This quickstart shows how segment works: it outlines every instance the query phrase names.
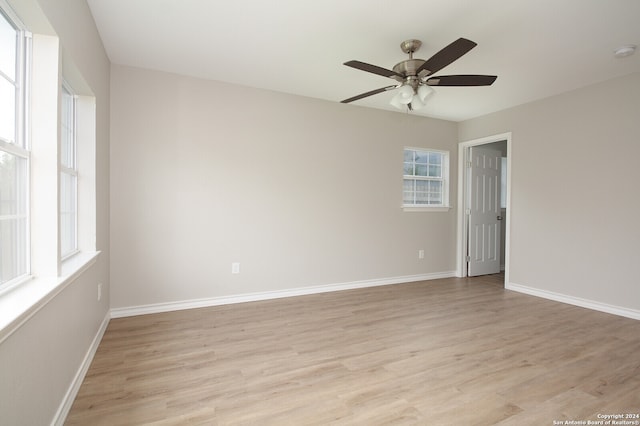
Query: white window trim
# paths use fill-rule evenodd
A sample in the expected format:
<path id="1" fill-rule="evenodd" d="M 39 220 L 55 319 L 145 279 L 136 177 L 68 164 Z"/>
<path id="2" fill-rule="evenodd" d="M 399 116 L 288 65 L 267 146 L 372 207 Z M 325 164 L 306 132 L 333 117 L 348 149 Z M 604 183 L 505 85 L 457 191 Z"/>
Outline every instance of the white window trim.
<path id="1" fill-rule="evenodd" d="M 445 160 L 442 171 L 443 177 L 442 179 L 444 187 L 443 194 L 444 202 L 440 205 L 426 205 L 402 204 L 402 210 L 405 212 L 446 212 L 452 209 L 450 202 L 450 151 L 420 147 L 406 146 L 403 149 L 403 155 L 405 150 L 412 150 L 432 152 L 440 153 L 444 155 Z M 403 180 L 405 175 L 403 173 Z"/>
<path id="2" fill-rule="evenodd" d="M 62 86 L 63 90 L 67 92 L 71 97 L 73 101 L 72 112 L 72 129 L 71 129 L 73 141 L 70 148 L 72 152 L 72 160 L 73 168 L 64 166 L 61 161 L 59 165 L 59 170 L 60 174 L 66 174 L 75 177 L 74 197 L 74 202 L 73 211 L 74 215 L 73 226 L 74 226 L 73 233 L 74 238 L 73 249 L 66 253 L 61 253 L 61 261 L 63 262 L 72 257 L 79 252 L 78 239 L 78 175 L 77 152 L 78 143 L 77 138 L 77 129 L 78 131 L 77 120 L 78 116 L 77 111 L 77 96 L 73 90 L 67 82 L 63 79 Z M 60 200 L 60 207 L 62 204 L 62 200 Z M 60 239 L 62 239 L 62 235 L 60 235 Z M 60 190 L 60 197 L 62 193 Z M 60 223 L 60 228 L 62 228 Z"/>
<path id="3" fill-rule="evenodd" d="M 6 1 L 0 0 L 2 11 L 23 33 L 23 68 L 20 72 L 24 93 L 23 102 L 15 116 L 22 113 L 23 123 L 16 130 L 16 141 L 21 133 L 25 149 L 0 139 L 0 146 L 8 152 L 28 158 L 27 183 L 29 192 L 26 209 L 29 225 L 27 229 L 27 273 L 4 284 L 0 289 L 0 344 L 17 330 L 69 285 L 95 264 L 100 254 L 96 249 L 96 173 L 95 169 L 96 141 L 96 100 L 90 88 L 70 60 L 65 62 L 62 57 L 64 53 L 55 34 L 31 34 Z M 59 257 L 58 215 L 57 211 L 58 195 L 56 188 L 60 174 L 59 149 L 59 97 L 61 68 L 67 70 L 76 93 L 76 167 L 79 177 L 77 182 L 78 192 L 76 213 L 78 217 L 76 234 L 78 251 L 75 255 L 62 261 Z M 30 199 L 35 199 L 42 208 L 33 211 Z"/>

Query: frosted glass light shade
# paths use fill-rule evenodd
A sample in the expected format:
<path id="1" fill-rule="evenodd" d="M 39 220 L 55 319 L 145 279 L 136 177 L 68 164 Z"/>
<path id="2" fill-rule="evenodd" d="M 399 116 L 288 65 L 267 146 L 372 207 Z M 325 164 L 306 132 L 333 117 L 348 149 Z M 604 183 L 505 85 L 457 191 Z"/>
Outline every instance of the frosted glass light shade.
<path id="1" fill-rule="evenodd" d="M 413 96 L 411 103 L 411 107 L 413 110 L 417 110 L 423 108 L 425 105 L 425 103 L 421 100 L 419 95 L 417 94 Z"/>
<path id="2" fill-rule="evenodd" d="M 399 97 L 397 93 L 392 99 L 391 98 L 390 104 L 396 108 L 401 109 L 405 106 L 405 105 L 399 102 Z"/>
<path id="3" fill-rule="evenodd" d="M 389 103 L 396 108 L 402 109 L 404 106 L 409 104 L 414 96 L 414 92 L 412 87 L 407 85 L 402 85 L 398 90 L 396 94 Z"/>
<path id="4" fill-rule="evenodd" d="M 424 105 L 425 100 L 429 97 L 434 93 L 434 90 L 429 86 L 425 84 L 423 84 L 418 88 L 417 93 L 418 96 Z"/>
<path id="5" fill-rule="evenodd" d="M 398 94 L 400 97 L 399 102 L 403 104 L 409 104 L 411 101 L 414 94 L 414 89 L 410 86 L 404 85 L 406 86 L 403 86 L 399 89 Z"/>

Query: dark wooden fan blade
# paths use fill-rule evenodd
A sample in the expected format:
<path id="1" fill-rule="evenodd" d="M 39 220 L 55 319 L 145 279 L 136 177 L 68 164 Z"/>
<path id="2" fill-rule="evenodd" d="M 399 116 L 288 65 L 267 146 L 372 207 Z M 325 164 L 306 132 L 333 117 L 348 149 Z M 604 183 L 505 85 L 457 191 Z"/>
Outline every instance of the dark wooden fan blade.
<path id="1" fill-rule="evenodd" d="M 492 85 L 497 78 L 497 76 L 485 75 L 450 75 L 446 76 L 441 76 L 429 78 L 426 83 L 431 86 L 487 86 Z"/>
<path id="2" fill-rule="evenodd" d="M 455 61 L 468 52 L 478 44 L 465 38 L 460 38 L 453 42 L 438 52 L 429 59 L 421 66 L 418 68 L 417 73 L 427 69 L 429 75 L 433 74 Z"/>
<path id="3" fill-rule="evenodd" d="M 393 85 L 374 90 L 355 96 L 341 101 L 341 103 L 349 103 L 353 101 L 357 100 L 373 95 L 384 92 L 390 90 L 394 89 L 398 86 Z"/>
<path id="4" fill-rule="evenodd" d="M 359 61 L 353 60 L 344 63 L 344 65 L 386 77 L 393 78 L 397 76 L 403 78 L 403 76 L 399 74 L 394 71 Z"/>

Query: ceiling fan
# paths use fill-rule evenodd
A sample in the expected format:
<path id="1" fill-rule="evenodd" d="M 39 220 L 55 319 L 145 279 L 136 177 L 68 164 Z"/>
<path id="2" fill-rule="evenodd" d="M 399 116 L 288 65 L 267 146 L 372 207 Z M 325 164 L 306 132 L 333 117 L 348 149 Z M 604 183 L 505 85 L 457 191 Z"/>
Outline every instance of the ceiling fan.
<path id="1" fill-rule="evenodd" d="M 429 77 L 458 59 L 475 47 L 477 43 L 464 38 L 459 38 L 435 54 L 429 60 L 413 59 L 413 55 L 423 43 L 419 40 L 413 39 L 402 42 L 400 46 L 403 52 L 409 55 L 409 59 L 398 63 L 391 70 L 359 61 L 354 60 L 343 63 L 347 66 L 397 80 L 398 84 L 388 86 L 361 94 L 341 101 L 341 103 L 348 103 L 383 92 L 398 89 L 398 92 L 391 101 L 392 105 L 398 108 L 402 108 L 406 105 L 411 111 L 424 107 L 425 101 L 433 92 L 432 86 L 489 86 L 496 80 L 497 76 L 485 75 L 450 75 Z"/>

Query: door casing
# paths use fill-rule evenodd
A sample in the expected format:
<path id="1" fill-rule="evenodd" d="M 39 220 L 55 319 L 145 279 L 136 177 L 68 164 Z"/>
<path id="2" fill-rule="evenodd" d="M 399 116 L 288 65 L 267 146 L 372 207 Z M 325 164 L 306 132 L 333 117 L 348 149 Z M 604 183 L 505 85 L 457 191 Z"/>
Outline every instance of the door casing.
<path id="1" fill-rule="evenodd" d="M 468 234 L 466 208 L 470 190 L 468 168 L 464 166 L 469 159 L 469 154 L 470 148 L 474 146 L 483 145 L 506 140 L 507 144 L 507 178 L 506 211 L 505 224 L 506 228 L 505 235 L 505 284 L 509 283 L 510 257 L 510 232 L 511 210 L 511 166 L 512 150 L 511 146 L 512 136 L 511 132 L 460 142 L 458 146 L 458 169 L 457 236 L 456 277 L 467 277 L 466 257 L 467 253 L 467 242 Z"/>

